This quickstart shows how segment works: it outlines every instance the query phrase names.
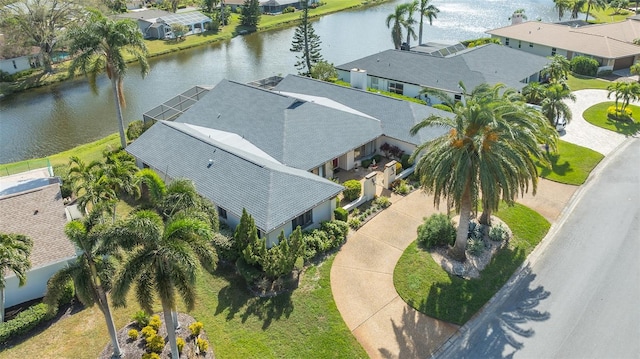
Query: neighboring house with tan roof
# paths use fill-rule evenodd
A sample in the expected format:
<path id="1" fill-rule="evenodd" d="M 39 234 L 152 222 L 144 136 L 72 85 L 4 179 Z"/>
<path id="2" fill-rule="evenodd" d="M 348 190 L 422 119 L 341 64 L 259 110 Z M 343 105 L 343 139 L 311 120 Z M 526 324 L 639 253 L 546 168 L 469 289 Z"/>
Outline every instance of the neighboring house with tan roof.
<path id="1" fill-rule="evenodd" d="M 516 49 L 543 56 L 563 55 L 568 59 L 581 55 L 593 58 L 600 63 L 600 70 L 616 70 L 630 67 L 636 61 L 640 58 L 640 46 L 634 44 L 633 40 L 640 37 L 640 21 L 633 18 L 621 22 L 581 26 L 577 27 L 560 24 L 531 21 L 487 31 L 494 38 L 498 38 L 503 45 Z"/>
<path id="2" fill-rule="evenodd" d="M 33 247 L 30 258 L 31 268 L 27 274 L 27 283 L 19 288 L 17 277 L 12 272 L 6 273 L 5 306 L 9 307 L 44 296 L 48 279 L 55 273 L 66 265 L 68 261 L 76 258 L 76 249 L 66 236 L 64 230 L 67 220 L 65 206 L 61 195 L 59 178 L 52 177 L 45 173 L 45 177 L 33 178 L 16 178 L 16 176 L 0 177 L 0 232 L 22 234 L 32 239 Z M 4 310 L 1 304 L 0 310 Z"/>

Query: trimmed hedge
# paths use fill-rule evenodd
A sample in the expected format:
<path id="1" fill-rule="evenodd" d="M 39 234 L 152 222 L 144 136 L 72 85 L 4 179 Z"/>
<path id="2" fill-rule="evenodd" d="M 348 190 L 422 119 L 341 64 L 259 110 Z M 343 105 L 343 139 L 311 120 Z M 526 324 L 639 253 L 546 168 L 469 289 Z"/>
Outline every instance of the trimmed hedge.
<path id="1" fill-rule="evenodd" d="M 577 74 L 582 75 L 593 77 L 597 75 L 599 64 L 597 60 L 584 56 L 577 56 L 573 57 L 570 63 L 570 67 L 571 71 Z"/>
<path id="2" fill-rule="evenodd" d="M 419 226 L 417 230 L 418 235 L 417 240 L 422 243 L 425 247 L 430 248 L 436 246 L 453 245 L 456 238 L 456 229 L 448 216 L 444 214 L 435 214 L 425 219 L 424 223 Z"/>
<path id="3" fill-rule="evenodd" d="M 334 211 L 334 215 L 336 220 L 338 220 L 346 222 L 348 218 L 348 211 L 341 207 L 337 207 Z"/>
<path id="4" fill-rule="evenodd" d="M 349 180 L 343 183 L 345 189 L 343 192 L 344 198 L 348 201 L 350 202 L 355 200 L 360 197 L 361 189 L 362 191 L 362 186 L 360 182 L 356 180 Z"/>
<path id="5" fill-rule="evenodd" d="M 14 319 L 0 324 L 0 342 L 5 342 L 11 337 L 25 334 L 32 329 L 41 323 L 51 319 L 55 316 L 55 313 L 48 313 L 49 308 L 45 303 L 40 303 L 25 310 L 18 314 Z"/>

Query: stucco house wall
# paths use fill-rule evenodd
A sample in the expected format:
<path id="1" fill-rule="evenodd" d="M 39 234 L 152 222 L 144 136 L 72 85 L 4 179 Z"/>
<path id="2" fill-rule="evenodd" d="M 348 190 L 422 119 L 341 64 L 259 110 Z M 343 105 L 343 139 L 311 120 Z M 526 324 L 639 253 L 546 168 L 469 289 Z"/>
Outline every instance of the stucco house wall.
<path id="1" fill-rule="evenodd" d="M 43 297 L 46 292 L 46 288 L 49 278 L 61 269 L 65 267 L 69 261 L 74 260 L 75 256 L 61 261 L 30 270 L 27 274 L 27 280 L 25 285 L 20 288 L 18 279 L 15 275 L 7 276 L 6 278 L 5 297 L 5 306 L 9 307 L 20 304 L 25 302 Z"/>

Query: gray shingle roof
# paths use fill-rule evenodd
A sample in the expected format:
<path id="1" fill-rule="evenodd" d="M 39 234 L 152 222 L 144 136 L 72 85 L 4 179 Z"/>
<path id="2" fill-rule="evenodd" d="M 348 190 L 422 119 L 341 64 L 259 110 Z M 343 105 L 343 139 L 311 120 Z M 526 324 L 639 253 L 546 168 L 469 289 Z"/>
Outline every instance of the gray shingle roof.
<path id="1" fill-rule="evenodd" d="M 223 80 L 175 121 L 221 130 L 238 134 L 283 164 L 305 170 L 310 170 L 380 136 L 382 132 L 380 121 L 372 118 L 278 94 L 270 91 L 226 80 Z"/>
<path id="2" fill-rule="evenodd" d="M 462 80 L 467 88 L 471 89 L 483 83 L 495 84 L 500 83 L 519 90 L 527 84 L 519 82 L 540 71 L 550 61 L 543 57 L 496 44 L 489 44 L 461 52 L 449 57 L 437 57 L 413 51 L 389 50 L 365 57 L 336 67 L 341 70 L 349 71 L 354 68 L 365 69 L 369 75 L 410 84 L 456 92 L 460 92 L 458 85 Z"/>
<path id="3" fill-rule="evenodd" d="M 292 168 L 250 153 L 207 137 L 190 126 L 183 123 L 162 121 L 155 124 L 139 138 L 127 147 L 127 151 L 150 166 L 164 172 L 171 178 L 188 178 L 194 181 L 198 192 L 226 210 L 239 216 L 244 208 L 254 216 L 256 225 L 267 233 L 321 203 L 334 197 L 342 190 L 342 186 L 303 170 Z M 208 167 L 210 158 L 214 163 Z"/>
<path id="4" fill-rule="evenodd" d="M 347 87 L 332 84 L 295 75 L 287 75 L 273 90 L 291 93 L 299 93 L 325 97 L 380 120 L 382 127 L 382 133 L 386 136 L 417 145 L 432 139 L 446 132 L 446 128 L 436 127 L 423 129 L 415 137 L 409 134 L 410 128 L 432 114 L 444 116 L 451 116 L 451 114 L 431 107 Z"/>

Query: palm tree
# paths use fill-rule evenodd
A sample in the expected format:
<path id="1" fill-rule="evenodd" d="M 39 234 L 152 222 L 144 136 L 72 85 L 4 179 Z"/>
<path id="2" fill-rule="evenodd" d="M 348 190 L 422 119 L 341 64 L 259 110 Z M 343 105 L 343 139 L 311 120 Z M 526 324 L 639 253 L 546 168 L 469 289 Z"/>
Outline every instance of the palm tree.
<path id="1" fill-rule="evenodd" d="M 103 235 L 112 243 L 123 246 L 130 254 L 115 278 L 112 295 L 116 306 L 126 306 L 126 296 L 131 288 L 135 286 L 137 302 L 148 313 L 152 313 L 154 300 L 157 294 L 162 306 L 165 324 L 167 330 L 173 359 L 179 357 L 176 341 L 175 326 L 171 313 L 177 306 L 177 293 L 182 298 L 188 311 L 194 308 L 196 298 L 195 282 L 201 266 L 212 273 L 217 263 L 217 255 L 210 243 L 213 233 L 209 224 L 199 219 L 181 215 L 176 216 L 164 224 L 162 219 L 157 213 L 147 210 L 135 212 L 127 221 L 116 225 Z"/>
<path id="2" fill-rule="evenodd" d="M 52 276 L 48 283 L 44 302 L 50 305 L 50 310 L 57 310 L 59 301 L 63 294 L 65 285 L 69 280 L 73 280 L 78 299 L 87 307 L 97 304 L 105 319 L 113 348 L 113 357 L 122 357 L 123 353 L 118 342 L 117 331 L 113 319 L 107 296 L 111 286 L 111 279 L 114 275 L 116 266 L 115 257 L 106 254 L 111 253 L 103 247 L 103 242 L 99 232 L 93 230 L 103 216 L 99 209 L 95 209 L 82 221 L 73 221 L 68 223 L 65 228 L 65 233 L 80 251 L 80 254 L 75 261 Z"/>
<path id="3" fill-rule="evenodd" d="M 19 280 L 19 286 L 26 285 L 26 272 L 32 267 L 29 258 L 33 245 L 32 239 L 20 234 L 8 234 L 0 233 L 0 319 L 0 323 L 4 322 L 4 306 L 5 300 L 4 291 L 6 286 L 5 273 L 9 271 L 13 272 Z"/>
<path id="4" fill-rule="evenodd" d="M 431 3 L 430 5 L 430 0 L 420 0 L 419 13 L 420 11 L 419 35 L 419 45 L 422 44 L 423 26 L 423 21 L 425 17 L 428 19 L 430 27 L 432 25 L 432 21 L 437 18 L 437 14 L 441 11 Z"/>
<path id="5" fill-rule="evenodd" d="M 104 70 L 111 82 L 119 128 L 122 149 L 126 147 L 125 126 L 121 108 L 126 105 L 123 90 L 123 81 L 127 68 L 127 64 L 124 54 L 126 53 L 132 56 L 139 62 L 142 76 L 146 76 L 149 70 L 149 66 L 146 58 L 147 50 L 145 43 L 136 23 L 130 19 L 114 21 L 96 12 L 92 12 L 89 21 L 83 26 L 70 29 L 67 34 L 70 44 L 70 51 L 75 57 L 68 70 L 72 75 L 79 69 L 87 76 L 92 89 L 97 93 L 96 76 Z"/>
<path id="6" fill-rule="evenodd" d="M 640 62 L 635 62 L 630 68 L 630 73 L 634 75 L 638 76 L 638 82 L 640 82 Z M 634 42 L 635 44 L 635 39 Z"/>
<path id="7" fill-rule="evenodd" d="M 572 0 L 553 0 L 555 5 L 554 7 L 558 12 L 559 17 L 559 21 L 561 20 L 564 15 L 565 11 L 570 10 L 572 6 Z"/>
<path id="8" fill-rule="evenodd" d="M 587 5 L 587 9 L 585 18 L 585 22 L 588 22 L 589 13 L 592 7 L 595 9 L 602 9 L 606 8 L 607 4 L 607 0 L 586 0 Z"/>
<path id="9" fill-rule="evenodd" d="M 620 111 L 624 112 L 630 101 L 637 100 L 640 96 L 640 84 L 636 83 L 619 82 L 615 82 L 607 87 L 608 93 L 607 97 L 609 98 L 613 94 L 615 98 L 615 108 L 618 109 L 618 103 L 621 102 Z"/>
<path id="10" fill-rule="evenodd" d="M 491 210 L 496 208 L 500 198 L 512 203 L 518 191 L 523 192 L 528 189 L 528 183 L 532 182 L 534 190 L 537 173 L 532 157 L 542 157 L 537 141 L 543 137 L 542 133 L 550 133 L 545 122 L 524 107 L 523 102 L 514 102 L 518 96 L 511 90 L 499 93 L 504 90 L 502 85 L 490 86 L 485 84 L 479 86 L 468 95 L 464 89 L 463 101 L 457 102 L 454 107 L 453 117 L 433 115 L 425 119 L 411 129 L 411 134 L 415 136 L 421 129 L 431 126 L 446 126 L 452 128 L 448 133 L 418 146 L 412 155 L 413 160 L 418 159 L 415 167 L 423 189 L 434 195 L 434 204 L 438 205 L 441 199 L 446 198 L 460 213 L 455 244 L 451 251 L 451 256 L 459 260 L 466 260 L 465 252 L 470 214 L 481 192 L 483 196 L 483 207 L 490 214 Z"/>
<path id="11" fill-rule="evenodd" d="M 115 190 L 111 184 L 112 180 L 104 172 L 104 168 L 102 163 L 98 161 L 93 161 L 87 164 L 83 160 L 76 156 L 70 158 L 69 180 L 73 183 L 73 189 L 78 197 L 78 207 L 87 214 L 91 209 L 102 203 L 109 203 L 114 206 L 117 199 Z"/>
<path id="12" fill-rule="evenodd" d="M 525 101 L 532 104 L 539 105 L 545 97 L 546 87 L 538 82 L 531 82 L 525 86 L 522 90 L 522 95 Z"/>
<path id="13" fill-rule="evenodd" d="M 406 8 L 406 12 L 407 16 L 402 24 L 402 26 L 406 29 L 407 33 L 406 43 L 409 50 L 410 48 L 410 42 L 411 38 L 417 39 L 417 35 L 416 35 L 414 27 L 417 21 L 413 18 L 415 12 L 419 10 L 419 4 L 418 0 L 415 0 L 411 3 L 405 4 Z"/>
<path id="14" fill-rule="evenodd" d="M 566 87 L 560 84 L 552 83 L 546 88 L 544 100 L 541 102 L 542 112 L 552 125 L 555 125 L 559 118 L 565 118 L 568 124 L 572 118 L 572 113 L 568 105 L 563 100 L 570 100 L 575 102 L 576 96 Z"/>
<path id="15" fill-rule="evenodd" d="M 565 57 L 557 54 L 550 57 L 551 62 L 545 66 L 541 72 L 543 76 L 547 76 L 550 83 L 564 83 L 567 79 L 570 68 L 570 64 L 569 60 Z"/>
<path id="16" fill-rule="evenodd" d="M 588 0 L 573 0 L 571 3 L 571 14 L 570 18 L 573 19 L 577 19 L 580 11 L 583 9 Z"/>
<path id="17" fill-rule="evenodd" d="M 388 15 L 386 19 L 386 26 L 392 29 L 391 34 L 395 49 L 400 49 L 402 44 L 402 27 L 405 21 L 405 16 L 407 12 L 407 8 L 406 4 L 401 4 L 396 6 L 394 13 Z M 391 25 L 393 21 L 393 25 Z"/>

